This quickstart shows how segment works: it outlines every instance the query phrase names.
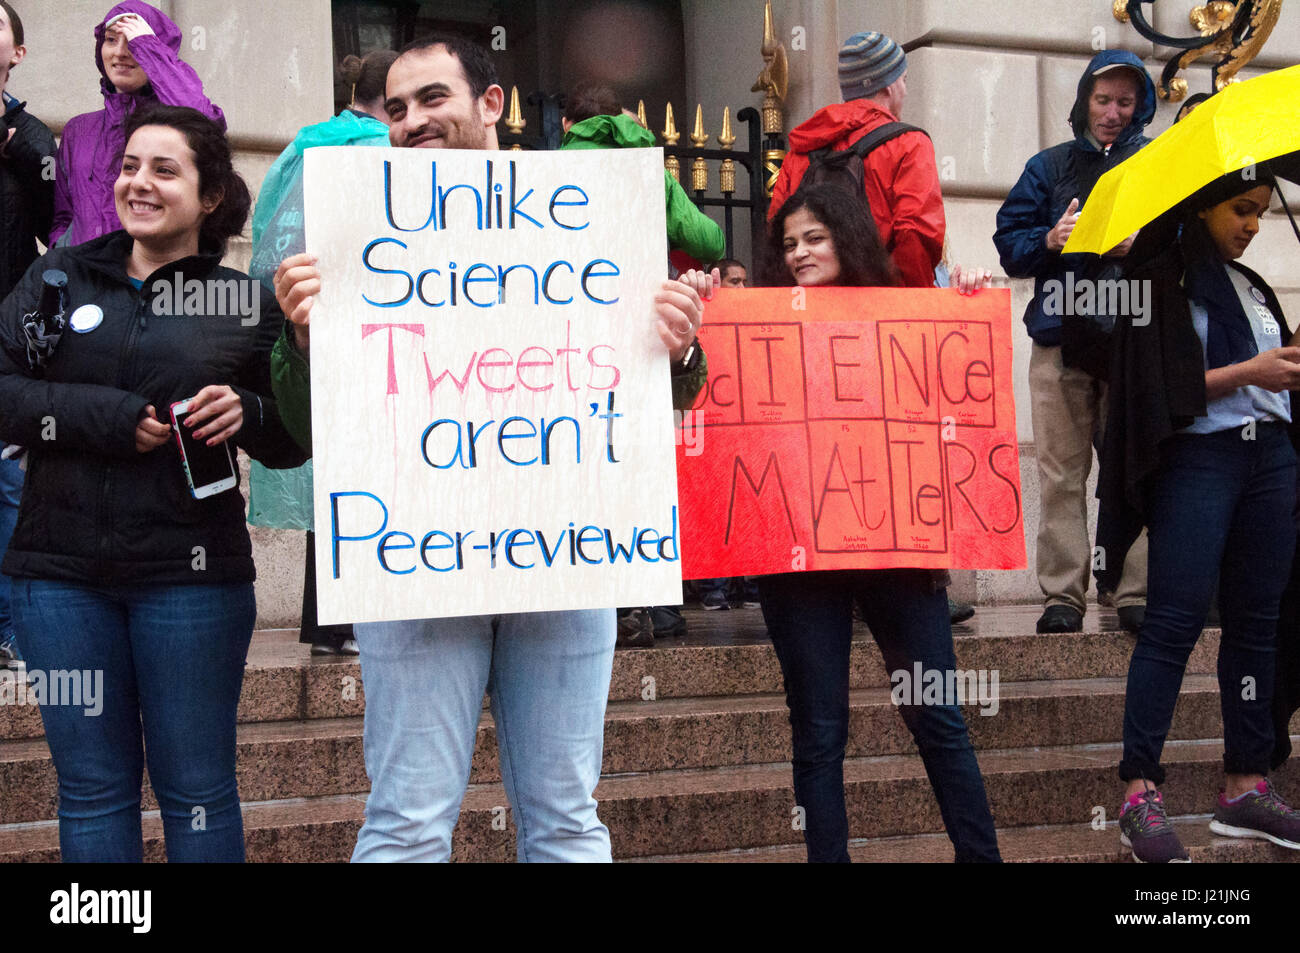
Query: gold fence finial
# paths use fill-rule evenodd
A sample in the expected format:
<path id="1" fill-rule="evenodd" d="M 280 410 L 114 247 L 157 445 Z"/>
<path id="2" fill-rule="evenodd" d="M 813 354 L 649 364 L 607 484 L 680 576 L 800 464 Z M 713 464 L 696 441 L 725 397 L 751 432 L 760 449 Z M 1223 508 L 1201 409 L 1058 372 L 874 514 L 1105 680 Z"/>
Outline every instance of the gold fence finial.
<path id="1" fill-rule="evenodd" d="M 505 123 L 510 132 L 515 135 L 521 135 L 527 124 L 522 114 L 517 86 L 512 86 L 510 106 Z M 522 151 L 522 147 L 518 144 L 514 144 L 509 151 Z"/>
<path id="2" fill-rule="evenodd" d="M 665 126 L 661 133 L 667 146 L 675 146 L 680 138 L 680 134 L 676 128 L 671 102 L 668 102 L 666 108 Z M 668 156 L 665 161 L 665 167 L 675 180 L 680 182 L 680 162 L 676 156 Z"/>
<path id="3" fill-rule="evenodd" d="M 720 180 L 719 190 L 723 193 L 729 195 L 735 192 L 735 164 L 733 159 L 724 159 L 721 164 L 719 172 Z M 722 130 L 718 137 L 719 147 L 725 150 L 730 150 L 737 139 L 732 131 L 729 106 L 724 108 L 722 124 Z"/>
<path id="4" fill-rule="evenodd" d="M 644 100 L 639 98 L 637 105 L 636 116 L 637 121 L 640 125 L 648 130 L 649 129 Z"/>
<path id="5" fill-rule="evenodd" d="M 708 172 L 706 160 L 698 156 L 692 163 L 691 178 L 691 188 L 695 191 L 705 191 L 708 187 Z M 704 132 L 702 110 L 702 104 L 697 104 L 697 109 L 695 117 L 694 128 L 690 138 L 693 146 L 697 148 L 703 148 L 710 137 Z"/>

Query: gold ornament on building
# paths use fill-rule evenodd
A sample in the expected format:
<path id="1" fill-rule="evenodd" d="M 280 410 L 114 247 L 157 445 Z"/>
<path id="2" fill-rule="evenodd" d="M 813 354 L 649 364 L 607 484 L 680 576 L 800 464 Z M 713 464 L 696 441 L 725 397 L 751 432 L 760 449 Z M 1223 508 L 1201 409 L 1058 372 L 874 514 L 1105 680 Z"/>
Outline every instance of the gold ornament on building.
<path id="1" fill-rule="evenodd" d="M 522 114 L 517 86 L 512 86 L 509 111 L 505 123 L 510 132 L 515 135 L 521 135 L 527 123 Z M 522 146 L 517 143 L 511 146 L 510 151 L 522 151 Z"/>
<path id="2" fill-rule="evenodd" d="M 1137 0 L 1115 0 L 1113 10 L 1116 20 L 1130 22 L 1146 38 L 1158 44 L 1185 51 L 1166 64 L 1156 88 L 1160 97 L 1171 102 L 1179 102 L 1187 95 L 1188 81 L 1175 75 L 1204 57 L 1213 56 L 1219 61 L 1214 64 L 1214 93 L 1239 80 L 1236 74 L 1256 57 L 1269 37 L 1280 16 L 1282 0 L 1211 0 L 1192 9 L 1188 20 L 1201 36 L 1184 38 L 1170 37 L 1154 29 L 1141 13 L 1141 7 Z M 1247 4 L 1248 16 L 1242 17 L 1243 4 Z"/>
<path id="3" fill-rule="evenodd" d="M 691 189 L 698 192 L 708 190 L 708 170 L 706 160 L 702 157 L 696 157 L 692 164 L 691 173 Z M 704 132 L 702 112 L 702 104 L 697 104 L 697 108 L 693 131 L 690 137 L 693 146 L 698 149 L 704 148 L 710 137 Z"/>
<path id="4" fill-rule="evenodd" d="M 724 194 L 730 195 L 735 192 L 736 173 L 734 160 L 728 158 L 722 161 L 719 172 L 720 180 L 719 190 Z M 730 151 L 736 140 L 731 127 L 730 107 L 724 107 L 722 130 L 718 137 L 718 143 L 721 149 Z"/>
<path id="5" fill-rule="evenodd" d="M 680 138 L 680 134 L 676 128 L 671 101 L 666 105 L 666 115 L 664 128 L 661 133 L 667 146 L 675 146 Z M 676 156 L 668 156 L 665 160 L 665 167 L 674 179 L 680 183 L 680 162 Z"/>
<path id="6" fill-rule="evenodd" d="M 761 51 L 765 65 L 751 89 L 754 93 L 760 91 L 765 93 L 761 109 L 763 135 L 780 135 L 784 130 L 783 102 L 788 92 L 788 62 L 784 45 L 776 40 L 770 0 L 765 4 L 763 41 Z"/>
<path id="7" fill-rule="evenodd" d="M 637 105 L 636 116 L 636 121 L 644 128 L 649 129 L 644 100 L 639 98 Z"/>

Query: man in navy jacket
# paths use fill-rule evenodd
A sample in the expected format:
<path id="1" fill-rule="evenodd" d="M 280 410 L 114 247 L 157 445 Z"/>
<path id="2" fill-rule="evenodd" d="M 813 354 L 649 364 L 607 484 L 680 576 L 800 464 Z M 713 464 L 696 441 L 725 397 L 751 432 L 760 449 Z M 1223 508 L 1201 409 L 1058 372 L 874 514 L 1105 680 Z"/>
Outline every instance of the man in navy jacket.
<path id="1" fill-rule="evenodd" d="M 1093 256 L 1060 253 L 1097 179 L 1151 141 L 1142 134 L 1155 114 L 1155 88 L 1139 57 L 1126 51 L 1105 50 L 1094 57 L 1083 74 L 1069 119 L 1075 138 L 1034 155 L 998 213 L 994 240 L 1008 276 L 1035 279 L 1035 291 L 1023 317 L 1034 345 L 1029 369 L 1033 426 L 1041 494 L 1036 569 L 1046 608 L 1036 627 L 1039 632 L 1081 631 L 1090 569 L 1104 569 L 1105 551 L 1094 554 L 1088 537 L 1086 484 L 1105 415 L 1105 383 L 1086 371 L 1062 361 L 1062 312 L 1072 313 L 1077 293 L 1087 284 L 1118 276 L 1118 260 L 1128 253 L 1132 236 L 1098 260 Z M 1123 626 L 1133 632 L 1140 623 L 1145 605 L 1146 536 L 1131 548 L 1114 598 Z"/>

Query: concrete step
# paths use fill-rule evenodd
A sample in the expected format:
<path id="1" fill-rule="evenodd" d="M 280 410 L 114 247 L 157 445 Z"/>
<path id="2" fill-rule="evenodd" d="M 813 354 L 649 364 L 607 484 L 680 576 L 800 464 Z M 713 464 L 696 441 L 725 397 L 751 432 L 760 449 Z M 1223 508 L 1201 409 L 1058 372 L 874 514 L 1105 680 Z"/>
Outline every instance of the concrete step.
<path id="1" fill-rule="evenodd" d="M 794 804 L 788 763 L 707 769 L 683 769 L 603 778 L 597 790 L 601 817 L 610 829 L 616 858 L 653 857 L 799 845 L 803 835 L 792 822 Z M 1098 816 L 1110 821 L 1117 814 L 1122 789 L 1115 773 L 1119 744 L 983 751 L 979 757 L 995 819 L 1000 829 L 1052 826 L 1087 831 Z M 910 755 L 846 759 L 844 784 L 852 838 L 880 838 L 942 833 L 942 822 L 919 757 Z M 349 856 L 362 815 L 361 797 L 337 796 L 245 805 L 250 860 L 343 860 Z M 458 860 L 507 861 L 514 858 L 514 835 L 501 784 L 473 784 L 465 794 L 453 854 Z M 1222 777 L 1222 745 L 1213 741 L 1170 742 L 1166 747 L 1166 804 L 1174 815 L 1211 813 Z M 0 824 L 0 860 L 51 860 L 57 847 L 57 824 L 45 822 Z M 1281 792 L 1295 802 L 1300 791 L 1300 770 L 1292 761 L 1273 777 Z M 160 826 L 155 817 L 146 827 L 152 857 L 159 857 Z"/>
<path id="2" fill-rule="evenodd" d="M 780 670 L 757 609 L 710 612 L 686 610 L 692 630 L 685 638 L 659 639 L 653 649 L 619 650 L 615 655 L 609 696 L 612 702 L 783 693 Z M 1133 641 L 1123 633 L 1095 629 L 1078 634 L 1032 635 L 1037 607 L 1004 607 L 977 612 L 978 626 L 963 625 L 954 628 L 958 667 L 969 670 L 998 671 L 1001 685 L 1017 681 L 1125 677 Z M 238 716 L 243 723 L 353 717 L 364 712 L 364 685 L 356 658 L 310 657 L 308 646 L 298 644 L 296 630 L 269 630 L 256 633 L 250 651 Z M 866 629 L 860 625 L 850 653 L 850 685 L 855 688 L 886 687 L 890 683 L 879 654 Z M 0 740 L 40 737 L 43 733 L 36 705 L 0 704 Z M 1189 660 L 1188 674 L 1214 673 L 1218 642 L 1218 630 L 1206 630 Z M 0 701 L 6 697 L 0 684 Z"/>
<path id="3" fill-rule="evenodd" d="M 791 757 L 788 716 L 783 695 L 752 695 L 723 698 L 663 699 L 652 702 L 611 702 L 607 710 L 603 770 L 605 775 L 784 762 Z M 238 736 L 238 776 L 241 796 L 251 802 L 368 791 L 362 744 L 362 718 L 348 718 L 242 724 Z M 1111 742 L 1121 738 L 1125 680 L 1110 678 L 999 684 L 997 713 L 986 718 L 975 705 L 965 708 L 974 745 L 982 750 Z M 0 742 L 0 821 L 19 822 L 53 818 L 57 807 L 55 770 L 43 738 Z M 915 746 L 886 689 L 854 689 L 850 694 L 849 758 L 912 753 Z M 1176 739 L 1212 738 L 1222 734 L 1217 680 L 1213 676 L 1189 675 L 1185 679 L 1169 738 Z M 492 783 L 500 779 L 495 728 L 490 715 L 483 713 L 473 761 L 470 783 Z M 145 806 L 156 807 L 152 793 L 146 789 Z"/>

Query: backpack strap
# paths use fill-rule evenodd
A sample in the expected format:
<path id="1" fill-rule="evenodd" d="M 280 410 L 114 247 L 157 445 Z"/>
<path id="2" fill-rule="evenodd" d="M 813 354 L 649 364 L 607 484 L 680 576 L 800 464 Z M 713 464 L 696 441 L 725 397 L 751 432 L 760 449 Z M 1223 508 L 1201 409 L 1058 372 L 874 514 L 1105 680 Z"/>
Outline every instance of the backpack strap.
<path id="1" fill-rule="evenodd" d="M 867 155 L 883 144 L 906 133 L 913 132 L 919 132 L 929 137 L 927 132 L 922 128 L 899 121 L 893 121 L 878 127 L 855 141 L 849 148 L 861 158 L 865 160 Z"/>

